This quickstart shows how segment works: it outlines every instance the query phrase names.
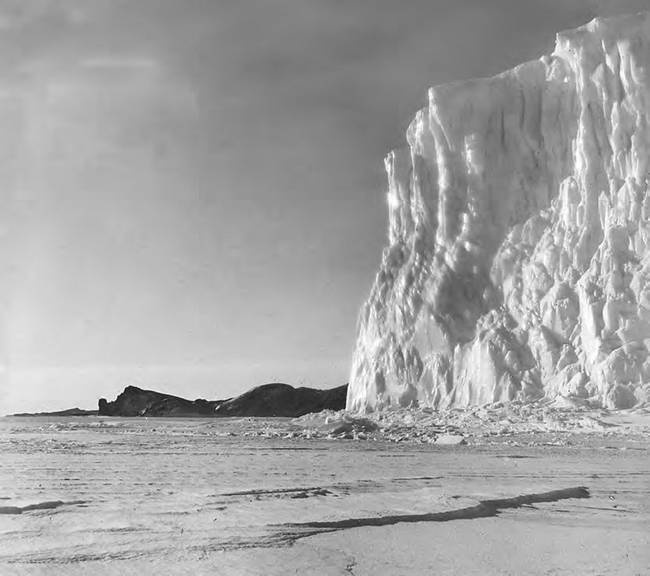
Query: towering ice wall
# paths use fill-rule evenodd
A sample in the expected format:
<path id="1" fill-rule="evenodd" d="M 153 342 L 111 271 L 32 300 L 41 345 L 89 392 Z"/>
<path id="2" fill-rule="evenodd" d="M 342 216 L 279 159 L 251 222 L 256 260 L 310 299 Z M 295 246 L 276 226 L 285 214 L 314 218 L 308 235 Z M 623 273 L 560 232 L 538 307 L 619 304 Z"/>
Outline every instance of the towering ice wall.
<path id="1" fill-rule="evenodd" d="M 527 400 L 557 395 L 585 398 L 607 407 L 629 407 L 650 397 L 650 121 L 650 13 L 605 20 L 597 19 L 580 28 L 559 34 L 553 54 L 493 77 L 431 88 L 428 106 L 417 113 L 407 132 L 408 147 L 391 152 L 385 161 L 388 178 L 389 242 L 369 298 L 362 308 L 347 400 L 348 410 L 369 410 L 393 405 L 466 406 L 502 400 Z"/>

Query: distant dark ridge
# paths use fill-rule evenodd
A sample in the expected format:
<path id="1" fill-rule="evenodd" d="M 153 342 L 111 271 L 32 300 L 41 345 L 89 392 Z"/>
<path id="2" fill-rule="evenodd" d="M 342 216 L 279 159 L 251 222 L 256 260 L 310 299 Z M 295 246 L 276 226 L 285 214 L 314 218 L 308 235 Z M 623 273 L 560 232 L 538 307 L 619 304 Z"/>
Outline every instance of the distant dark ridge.
<path id="1" fill-rule="evenodd" d="M 114 401 L 110 402 L 103 398 L 99 400 L 99 415 L 128 417 L 135 416 L 167 417 L 244 416 L 262 416 L 295 417 L 325 409 L 340 410 L 345 408 L 347 392 L 347 384 L 330 390 L 323 390 L 308 388 L 294 388 L 288 384 L 272 383 L 254 388 L 235 398 L 224 400 L 207 400 L 203 399 L 191 400 L 150 390 L 145 390 L 129 385 Z"/>
<path id="2" fill-rule="evenodd" d="M 74 408 L 58 411 L 50 412 L 28 413 L 20 413 L 9 415 L 15 417 L 26 417 L 49 416 L 95 416 L 99 414 L 98 410 L 84 410 L 76 407 Z"/>
<path id="3" fill-rule="evenodd" d="M 215 409 L 218 416 L 266 416 L 297 417 L 309 413 L 321 411 L 325 409 L 340 410 L 345 408 L 347 392 L 347 384 L 333 389 L 323 390 L 303 387 L 295 388 L 287 384 L 277 383 L 271 383 L 254 388 L 235 398 L 223 402 Z"/>

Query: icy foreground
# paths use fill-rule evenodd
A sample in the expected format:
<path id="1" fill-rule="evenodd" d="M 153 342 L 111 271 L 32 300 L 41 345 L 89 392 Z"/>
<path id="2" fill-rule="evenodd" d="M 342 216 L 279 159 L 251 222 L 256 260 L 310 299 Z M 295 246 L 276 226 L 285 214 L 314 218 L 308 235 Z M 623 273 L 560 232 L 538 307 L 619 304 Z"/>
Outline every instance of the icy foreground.
<path id="1" fill-rule="evenodd" d="M 362 310 L 347 400 L 347 410 L 369 410 L 392 406 L 462 407 L 509 400 L 529 401 L 558 395 L 589 400 L 592 405 L 610 408 L 629 408 L 650 398 L 650 197 L 648 193 L 650 141 L 650 13 L 606 20 L 597 19 L 580 28 L 558 34 L 554 53 L 491 78 L 435 87 L 429 91 L 429 105 L 417 113 L 407 132 L 408 147 L 391 152 L 385 160 L 388 177 L 389 241 L 369 299 Z"/>
<path id="2" fill-rule="evenodd" d="M 647 479 L 649 410 L 642 408 L 606 413 L 599 424 L 597 412 L 549 404 L 543 407 L 512 404 L 486 409 L 441 411 L 400 409 L 375 412 L 362 419 L 339 413 L 307 415 L 295 420 L 283 418 L 174 418 L 64 417 L 0 418 L 0 574 L 56 576 L 190 575 L 283 576 L 290 574 L 323 576 L 428 574 L 482 576 L 486 574 L 634 576 L 647 573 L 650 562 L 650 502 Z M 440 431 L 449 436 L 457 429 L 467 437 L 466 446 L 439 445 Z M 358 440 L 339 441 L 327 438 L 347 422 Z M 547 431 L 535 433 L 536 415 L 543 416 Z M 486 434 L 498 426 L 515 431 Z M 582 414 L 585 426 L 579 424 L 574 412 Z M 360 427 L 370 430 L 362 442 Z"/>

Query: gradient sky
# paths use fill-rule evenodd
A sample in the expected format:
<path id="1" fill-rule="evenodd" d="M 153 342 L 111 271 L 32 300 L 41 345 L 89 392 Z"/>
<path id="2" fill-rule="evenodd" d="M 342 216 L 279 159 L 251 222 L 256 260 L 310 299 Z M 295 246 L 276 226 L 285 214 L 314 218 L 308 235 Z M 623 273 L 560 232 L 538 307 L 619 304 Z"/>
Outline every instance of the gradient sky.
<path id="1" fill-rule="evenodd" d="M 129 383 L 191 397 L 223 398 L 270 380 L 325 388 L 347 382 L 358 310 L 370 289 L 386 237 L 384 154 L 404 142 L 404 132 L 415 111 L 424 104 L 428 86 L 470 77 L 491 75 L 552 50 L 555 32 L 584 23 L 594 17 L 650 8 L 650 0 L 374 0 L 0 0 L 0 321 L 0 413 L 95 406 L 97 396 L 113 397 Z"/>

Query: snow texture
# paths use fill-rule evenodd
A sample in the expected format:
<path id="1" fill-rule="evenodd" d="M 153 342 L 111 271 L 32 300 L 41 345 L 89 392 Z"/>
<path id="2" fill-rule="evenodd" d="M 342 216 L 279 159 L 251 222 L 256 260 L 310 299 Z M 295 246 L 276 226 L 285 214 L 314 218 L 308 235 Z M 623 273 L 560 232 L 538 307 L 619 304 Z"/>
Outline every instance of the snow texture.
<path id="1" fill-rule="evenodd" d="M 558 34 L 554 53 L 493 77 L 430 88 L 428 106 L 417 113 L 407 132 L 408 147 L 390 152 L 385 161 L 388 178 L 389 242 L 369 298 L 361 311 L 346 408 L 367 411 L 393 406 L 463 407 L 501 401 L 527 401 L 556 396 L 581 398 L 598 407 L 625 408 L 648 401 L 650 387 L 650 198 L 648 194 L 650 135 L 650 12 L 611 19 L 597 19 L 582 27 Z"/>

